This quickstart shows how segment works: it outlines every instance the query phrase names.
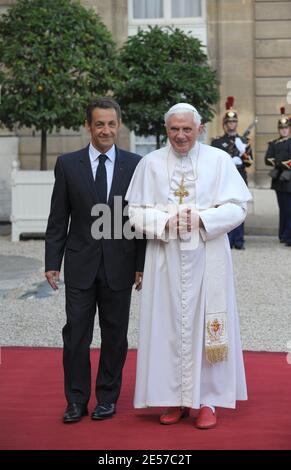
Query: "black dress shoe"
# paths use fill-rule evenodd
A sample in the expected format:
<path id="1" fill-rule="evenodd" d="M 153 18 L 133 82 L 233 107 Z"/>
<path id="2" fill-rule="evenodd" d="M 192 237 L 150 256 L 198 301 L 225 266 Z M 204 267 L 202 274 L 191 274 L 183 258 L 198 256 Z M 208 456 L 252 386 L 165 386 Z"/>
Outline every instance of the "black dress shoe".
<path id="1" fill-rule="evenodd" d="M 245 247 L 243 246 L 238 245 L 234 247 L 236 248 L 234 249 L 241 250 L 245 250 Z"/>
<path id="2" fill-rule="evenodd" d="M 105 403 L 99 403 L 101 404 L 97 404 L 94 410 L 91 415 L 92 420 L 103 420 L 109 418 L 110 418 L 115 414 L 116 410 L 116 405 L 113 403 L 109 404 Z"/>
<path id="3" fill-rule="evenodd" d="M 63 417 L 63 422 L 66 423 L 70 423 L 79 422 L 82 418 L 84 416 L 88 415 L 88 411 L 87 406 L 86 404 L 74 403 L 69 403 Z"/>

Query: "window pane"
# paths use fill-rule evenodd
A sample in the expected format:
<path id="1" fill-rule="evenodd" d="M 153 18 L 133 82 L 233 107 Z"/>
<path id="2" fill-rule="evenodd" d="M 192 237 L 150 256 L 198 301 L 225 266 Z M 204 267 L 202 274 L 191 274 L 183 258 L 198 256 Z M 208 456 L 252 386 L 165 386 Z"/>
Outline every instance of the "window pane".
<path id="1" fill-rule="evenodd" d="M 155 136 L 150 136 L 146 137 L 142 136 L 135 136 L 135 150 L 138 154 L 143 156 L 155 150 L 156 150 L 156 141 Z"/>
<path id="2" fill-rule="evenodd" d="M 136 147 L 135 152 L 139 155 L 144 156 L 153 151 L 156 150 L 156 146 L 154 145 L 148 146 L 144 145 L 136 144 Z"/>
<path id="3" fill-rule="evenodd" d="M 152 18 L 159 18 L 163 17 L 163 0 L 133 0 L 133 16 L 135 19 Z"/>
<path id="4" fill-rule="evenodd" d="M 201 0 L 172 0 L 172 16 L 173 18 L 177 18 L 184 17 L 184 18 L 191 17 L 200 17 L 201 15 Z"/>

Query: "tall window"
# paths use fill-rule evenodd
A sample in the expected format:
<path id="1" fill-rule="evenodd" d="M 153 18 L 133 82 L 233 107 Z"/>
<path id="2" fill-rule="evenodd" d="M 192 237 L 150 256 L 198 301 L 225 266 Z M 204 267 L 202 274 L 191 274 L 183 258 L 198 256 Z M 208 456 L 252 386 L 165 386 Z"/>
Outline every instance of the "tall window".
<path id="1" fill-rule="evenodd" d="M 201 0 L 171 0 L 172 13 L 171 17 L 175 18 L 201 17 Z"/>
<path id="2" fill-rule="evenodd" d="M 169 20 L 172 18 L 193 18 L 202 16 L 202 11 L 201 0 L 132 0 L 132 15 L 133 19 L 137 20 L 148 19 L 160 19 Z"/>
<path id="3" fill-rule="evenodd" d="M 132 144 L 133 142 L 132 148 L 134 148 L 135 152 L 142 156 L 145 156 L 146 154 L 156 150 L 156 140 L 155 136 L 150 136 L 146 137 L 142 136 L 137 136 L 132 133 Z"/>
<path id="4" fill-rule="evenodd" d="M 133 3 L 133 16 L 135 19 L 154 18 L 162 18 L 163 16 L 163 0 L 134 0 Z"/>

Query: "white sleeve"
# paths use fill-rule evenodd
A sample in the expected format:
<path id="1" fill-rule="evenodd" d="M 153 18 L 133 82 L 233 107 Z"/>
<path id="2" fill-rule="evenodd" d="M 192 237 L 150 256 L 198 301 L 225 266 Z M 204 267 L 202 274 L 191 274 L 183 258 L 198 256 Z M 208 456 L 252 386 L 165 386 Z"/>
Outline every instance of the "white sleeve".
<path id="1" fill-rule="evenodd" d="M 228 202 L 218 207 L 208 209 L 198 213 L 203 223 L 204 227 L 200 229 L 200 233 L 204 241 L 208 240 L 213 239 L 225 233 L 229 232 L 241 224 L 245 219 L 247 211 L 247 203 L 240 203 L 242 204 Z"/>
<path id="2" fill-rule="evenodd" d="M 153 239 L 157 238 L 163 241 L 167 241 L 167 234 L 166 225 L 171 215 L 167 212 L 161 210 L 155 207 L 149 207 L 134 205 L 129 204 L 129 212 L 128 210 L 130 224 L 135 227 L 135 230 L 141 233 L 146 234 L 146 239 Z"/>

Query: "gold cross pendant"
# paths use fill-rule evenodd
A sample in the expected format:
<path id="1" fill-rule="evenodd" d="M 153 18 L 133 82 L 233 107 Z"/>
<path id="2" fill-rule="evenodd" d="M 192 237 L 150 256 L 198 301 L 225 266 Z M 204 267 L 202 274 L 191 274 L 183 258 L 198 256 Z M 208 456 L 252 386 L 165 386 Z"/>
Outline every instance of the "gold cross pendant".
<path id="1" fill-rule="evenodd" d="M 183 202 L 183 198 L 187 196 L 189 196 L 189 192 L 186 189 L 184 185 L 184 176 L 182 176 L 181 182 L 178 188 L 174 193 L 175 196 L 178 197 L 179 197 L 179 204 L 182 204 Z"/>

